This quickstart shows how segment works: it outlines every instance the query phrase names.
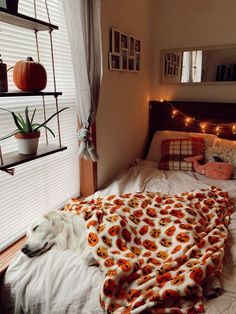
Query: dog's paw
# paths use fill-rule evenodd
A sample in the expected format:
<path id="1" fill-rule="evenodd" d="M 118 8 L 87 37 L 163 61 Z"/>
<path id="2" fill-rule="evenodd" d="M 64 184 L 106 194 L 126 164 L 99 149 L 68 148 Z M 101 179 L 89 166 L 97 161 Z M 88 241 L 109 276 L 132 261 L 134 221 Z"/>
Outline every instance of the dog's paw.
<path id="1" fill-rule="evenodd" d="M 204 285 L 203 292 L 204 296 L 208 299 L 216 298 L 217 297 L 221 295 L 223 291 L 221 283 L 219 277 L 215 277 L 217 276 L 210 278 Z"/>

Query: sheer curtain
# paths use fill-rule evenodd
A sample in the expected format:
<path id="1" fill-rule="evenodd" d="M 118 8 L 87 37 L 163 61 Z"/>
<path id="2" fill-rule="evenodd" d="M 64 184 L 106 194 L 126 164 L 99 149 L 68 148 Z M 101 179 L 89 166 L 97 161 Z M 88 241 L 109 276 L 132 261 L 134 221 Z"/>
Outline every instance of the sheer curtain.
<path id="1" fill-rule="evenodd" d="M 195 82 L 201 82 L 202 77 L 202 50 L 198 50 L 196 51 L 192 51 L 192 81 Z"/>
<path id="2" fill-rule="evenodd" d="M 101 0 L 63 0 L 63 4 L 65 13 L 65 17 L 70 41 L 72 61 L 74 72 L 77 102 L 76 103 L 78 116 L 81 128 L 78 133 L 78 137 L 80 142 L 79 151 L 79 155 L 86 159 L 91 159 L 95 161 L 99 158 L 91 139 L 90 130 L 95 118 L 98 104 L 101 80 L 102 78 L 102 58 L 101 35 L 101 25 L 100 21 L 101 9 Z"/>
<path id="3" fill-rule="evenodd" d="M 201 82 L 202 78 L 202 50 L 197 50 L 193 51 L 184 51 L 183 54 L 182 71 L 181 82 Z"/>

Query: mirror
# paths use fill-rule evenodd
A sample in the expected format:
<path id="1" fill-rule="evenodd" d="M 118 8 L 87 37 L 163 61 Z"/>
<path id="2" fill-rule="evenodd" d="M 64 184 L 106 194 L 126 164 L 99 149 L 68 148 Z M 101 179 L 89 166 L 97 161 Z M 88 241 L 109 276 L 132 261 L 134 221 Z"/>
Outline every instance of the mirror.
<path id="1" fill-rule="evenodd" d="M 236 46 L 221 46 L 217 47 L 200 48 L 186 49 L 174 49 L 162 51 L 162 61 L 161 82 L 168 84 L 192 84 L 209 83 L 236 82 Z"/>

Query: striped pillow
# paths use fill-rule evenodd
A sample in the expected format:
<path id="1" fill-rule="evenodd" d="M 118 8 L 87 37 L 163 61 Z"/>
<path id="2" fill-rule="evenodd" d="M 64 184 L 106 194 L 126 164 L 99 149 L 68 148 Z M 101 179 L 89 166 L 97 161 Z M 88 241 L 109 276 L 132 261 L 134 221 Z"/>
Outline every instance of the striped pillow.
<path id="1" fill-rule="evenodd" d="M 188 138 L 170 139 L 162 141 L 161 150 L 161 160 L 158 168 L 162 170 L 177 170 L 194 171 L 193 163 L 184 162 L 184 158 L 193 156 L 201 154 L 204 154 L 204 138 L 191 137 L 193 138 Z"/>

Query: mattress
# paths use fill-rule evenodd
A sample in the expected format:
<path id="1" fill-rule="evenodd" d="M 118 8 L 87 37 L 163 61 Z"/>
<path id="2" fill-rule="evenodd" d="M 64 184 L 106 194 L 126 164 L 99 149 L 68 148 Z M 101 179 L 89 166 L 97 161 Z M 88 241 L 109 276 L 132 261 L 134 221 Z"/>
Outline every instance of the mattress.
<path id="1" fill-rule="evenodd" d="M 66 313 L 97 314 L 104 313 L 99 302 L 99 296 L 103 281 L 103 273 L 97 266 L 87 267 L 76 253 L 71 251 L 61 251 L 57 249 L 52 250 L 38 257 L 30 259 L 19 252 L 14 260 L 9 267 L 4 278 L 5 284 L 4 289 L 1 293 L 2 302 L 4 306 L 4 313 L 13 313 L 12 309 L 15 304 L 15 313 L 38 313 L 49 314 L 57 313 L 62 314 Z M 145 191 L 156 192 L 156 191 L 171 195 L 199 188 L 207 188 L 211 185 L 218 186 L 224 190 L 228 191 L 229 195 L 233 202 L 236 202 L 236 180 L 231 180 L 227 181 L 213 180 L 196 173 L 180 171 L 164 171 L 158 170 L 156 162 L 145 161 L 141 161 L 137 164 L 125 171 L 106 188 L 95 193 L 92 197 L 132 192 L 141 192 Z M 205 302 L 206 314 L 236 314 L 236 213 L 233 213 L 229 227 L 229 238 L 227 242 L 225 259 L 223 272 L 221 277 L 224 291 L 220 297 Z"/>

